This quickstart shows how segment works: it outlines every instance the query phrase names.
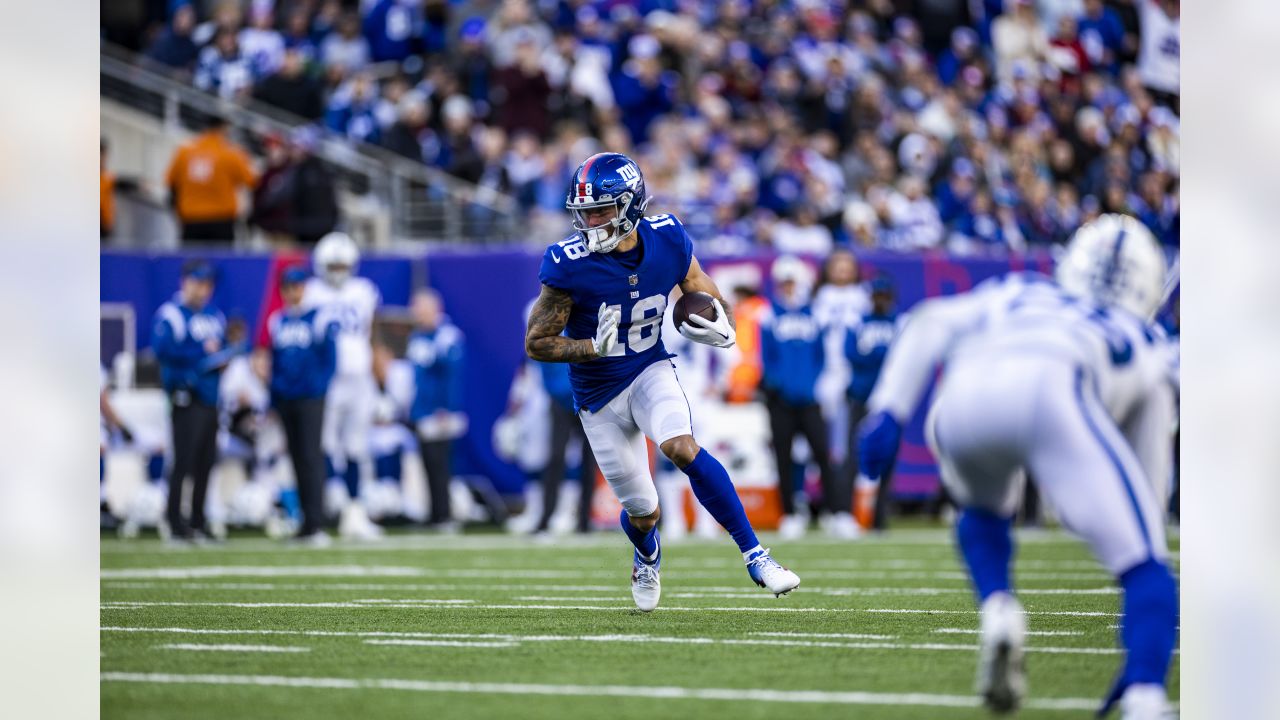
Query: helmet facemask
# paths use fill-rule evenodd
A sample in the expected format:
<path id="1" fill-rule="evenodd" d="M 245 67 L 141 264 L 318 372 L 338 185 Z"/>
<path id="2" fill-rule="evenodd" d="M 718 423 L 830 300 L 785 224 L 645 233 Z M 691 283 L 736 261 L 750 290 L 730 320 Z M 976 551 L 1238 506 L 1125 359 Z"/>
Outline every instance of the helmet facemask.
<path id="1" fill-rule="evenodd" d="M 569 209 L 573 218 L 573 226 L 583 237 L 589 251 L 595 253 L 611 253 L 634 228 L 634 224 L 626 218 L 627 213 L 634 196 L 631 192 L 625 192 L 616 198 L 608 196 L 597 201 L 570 205 Z M 614 208 L 614 217 L 600 224 L 590 225 L 586 212 L 600 208 Z"/>

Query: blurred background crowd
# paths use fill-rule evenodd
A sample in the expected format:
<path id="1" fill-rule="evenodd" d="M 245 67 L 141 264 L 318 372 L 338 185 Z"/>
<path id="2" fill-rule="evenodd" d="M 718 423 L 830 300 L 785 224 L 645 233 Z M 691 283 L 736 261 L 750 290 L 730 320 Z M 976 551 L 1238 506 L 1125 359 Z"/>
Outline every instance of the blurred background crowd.
<path id="1" fill-rule="evenodd" d="M 1172 250 L 1179 242 L 1179 10 L 1178 0 L 729 0 L 725 2 L 666 0 L 142 0 L 102 6 L 103 43 L 133 51 L 136 64 L 179 79 L 234 106 L 273 107 L 297 132 L 242 138 L 255 157 L 222 191 L 252 193 L 252 204 L 232 202 L 215 221 L 247 218 L 257 229 L 308 243 L 344 222 L 332 209 L 332 181 L 321 167 L 294 172 L 321 139 L 377 147 L 452 176 L 476 193 L 513 198 L 526 241 L 547 241 L 563 234 L 565 181 L 580 160 L 601 149 L 633 154 L 645 172 L 655 211 L 678 213 L 705 254 L 735 255 L 757 249 L 822 255 L 839 245 L 909 251 L 943 248 L 953 253 L 1000 253 L 1061 244 L 1080 223 L 1106 211 L 1138 216 Z M 180 198 L 174 202 L 186 240 L 213 240 L 219 234 L 184 229 L 209 219 L 184 216 Z M 173 164 L 168 177 L 148 179 L 175 196 Z M 112 190 L 104 151 L 104 205 Z M 104 208 L 103 236 L 112 230 Z"/>

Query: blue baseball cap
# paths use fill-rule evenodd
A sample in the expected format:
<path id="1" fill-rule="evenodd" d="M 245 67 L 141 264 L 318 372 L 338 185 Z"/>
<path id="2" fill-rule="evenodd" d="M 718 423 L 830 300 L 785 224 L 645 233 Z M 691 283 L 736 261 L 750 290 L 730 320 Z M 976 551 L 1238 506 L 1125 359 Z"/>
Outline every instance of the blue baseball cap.
<path id="1" fill-rule="evenodd" d="M 281 276 L 281 285 L 292 285 L 304 283 L 311 276 L 306 267 L 296 265 L 286 269 Z"/>
<path id="2" fill-rule="evenodd" d="M 879 275 L 871 280 L 870 285 L 872 293 L 894 293 L 894 285 L 889 277 L 883 275 Z"/>
<path id="3" fill-rule="evenodd" d="M 201 260 L 191 260 L 184 264 L 181 274 L 182 278 L 193 278 L 199 280 L 213 281 L 216 276 L 216 272 L 213 266 L 208 262 Z"/>

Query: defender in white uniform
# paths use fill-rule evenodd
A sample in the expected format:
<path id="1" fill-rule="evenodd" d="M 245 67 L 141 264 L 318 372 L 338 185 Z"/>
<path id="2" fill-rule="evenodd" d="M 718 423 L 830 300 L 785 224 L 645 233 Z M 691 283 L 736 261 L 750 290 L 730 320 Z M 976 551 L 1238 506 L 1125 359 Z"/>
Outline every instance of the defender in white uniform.
<path id="1" fill-rule="evenodd" d="M 1017 706 L 1025 692 L 1022 658 L 1026 621 L 1009 581 L 1012 547 L 1011 521 L 1027 474 L 1057 511 L 1064 527 L 1086 540 L 1099 560 L 1116 576 L 1124 591 L 1121 639 L 1126 652 L 1125 666 L 1103 708 L 1121 699 L 1125 720 L 1163 717 L 1167 710 L 1164 684 L 1176 638 L 1178 589 L 1167 565 L 1164 510 L 1172 463 L 1173 397 L 1163 333 L 1150 321 L 1162 300 L 1165 263 L 1155 239 L 1140 222 L 1122 215 L 1105 215 L 1078 230 L 1057 269 L 1056 282 L 1044 276 L 1019 273 L 985 283 L 968 294 L 923 302 L 892 349 L 869 403 L 870 414 L 859 441 L 862 470 L 876 478 L 896 453 L 901 424 L 908 420 L 939 363 L 946 373 L 927 421 L 926 434 L 946 484 L 963 509 L 957 528 L 958 541 L 981 604 L 981 649 L 978 688 L 990 708 L 1005 712 Z"/>
<path id="2" fill-rule="evenodd" d="M 337 367 L 326 397 L 322 442 L 330 472 L 329 490 L 326 494 L 330 512 L 341 511 L 339 529 L 340 535 L 367 539 L 380 536 L 381 530 L 369 520 L 359 498 L 361 479 L 371 477 L 369 435 L 375 412 L 376 388 L 372 373 L 371 330 L 381 296 L 372 281 L 354 275 L 360 253 L 353 240 L 344 233 L 336 232 L 325 236 L 317 244 L 313 257 L 316 275 L 305 286 L 303 306 L 320 308 L 324 323 L 337 322 L 341 329 L 337 339 Z"/>

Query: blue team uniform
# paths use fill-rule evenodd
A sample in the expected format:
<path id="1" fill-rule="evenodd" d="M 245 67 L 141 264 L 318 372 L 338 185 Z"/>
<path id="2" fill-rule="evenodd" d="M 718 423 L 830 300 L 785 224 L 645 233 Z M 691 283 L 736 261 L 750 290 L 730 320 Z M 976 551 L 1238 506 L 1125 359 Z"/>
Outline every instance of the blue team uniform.
<path id="1" fill-rule="evenodd" d="M 544 255 L 539 275 L 542 284 L 569 293 L 574 302 L 564 335 L 576 339 L 590 339 L 596 335 L 600 303 L 620 307 L 619 341 L 611 356 L 571 364 L 569 370 L 576 410 L 582 408 L 595 412 L 619 394 L 646 368 L 656 362 L 674 357 L 663 345 L 661 337 L 662 322 L 669 292 L 687 277 L 693 256 L 692 241 L 681 223 L 673 215 L 659 215 L 645 218 L 637 224 L 638 247 L 629 253 L 589 253 L 578 234 L 549 247 Z"/>
<path id="2" fill-rule="evenodd" d="M 272 374 L 270 388 L 273 404 L 283 401 L 324 397 L 336 367 L 336 336 L 340 327 L 335 321 L 323 325 L 318 316 L 319 310 L 315 308 L 307 310 L 284 308 L 273 314 L 268 322 L 272 356 Z"/>
<path id="3" fill-rule="evenodd" d="M 808 304 L 789 307 L 775 301 L 772 307 L 772 315 L 760 324 L 760 343 L 763 374 L 762 383 L 767 389 L 777 392 L 785 402 L 795 405 L 807 405 L 815 402 L 815 386 L 824 366 L 825 353 L 822 328 L 814 316 L 812 306 Z"/>
<path id="4" fill-rule="evenodd" d="M 225 348 L 209 354 L 204 347 L 207 340 L 216 339 L 220 345 L 225 341 L 226 322 L 222 313 L 210 303 L 199 310 L 186 307 L 176 296 L 173 300 L 165 303 L 156 311 L 152 334 L 152 346 L 160 365 L 162 385 L 166 391 L 175 396 L 181 405 L 190 397 L 205 405 L 217 406 L 218 389 L 222 368 L 238 348 Z"/>
<path id="5" fill-rule="evenodd" d="M 844 352 L 853 370 L 848 392 L 849 397 L 865 405 L 878 378 L 889 348 L 897 332 L 898 321 L 896 313 L 879 314 L 873 312 L 865 315 L 859 326 L 849 329 L 845 339 Z"/>
<path id="6" fill-rule="evenodd" d="M 464 339 L 460 330 L 454 325 L 446 321 L 434 330 L 415 332 L 409 339 L 406 356 L 413 366 L 415 378 L 415 394 L 410 410 L 410 420 L 416 422 L 441 410 L 456 412 L 462 409 L 462 379 L 460 375 L 464 356 Z"/>

